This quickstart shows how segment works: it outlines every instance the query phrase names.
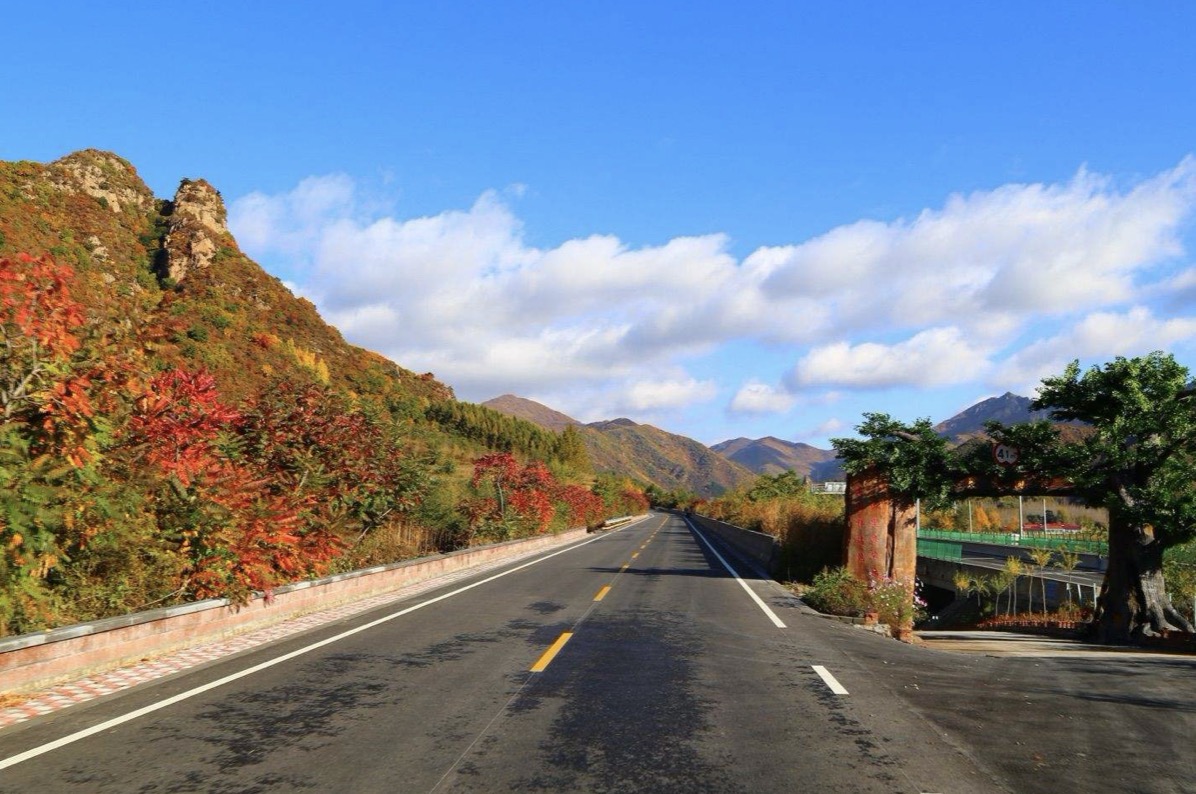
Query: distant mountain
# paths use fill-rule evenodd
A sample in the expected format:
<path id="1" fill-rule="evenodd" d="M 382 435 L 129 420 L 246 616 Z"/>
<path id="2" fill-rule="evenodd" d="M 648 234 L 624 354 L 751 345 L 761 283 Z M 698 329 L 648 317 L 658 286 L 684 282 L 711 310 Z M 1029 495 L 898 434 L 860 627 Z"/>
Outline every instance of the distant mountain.
<path id="1" fill-rule="evenodd" d="M 833 451 L 770 436 L 758 439 L 736 438 L 707 447 L 692 439 L 623 418 L 585 424 L 534 401 L 505 394 L 482 404 L 505 414 L 524 419 L 558 432 L 568 425 L 576 425 L 584 438 L 594 470 L 616 472 L 668 490 L 682 488 L 706 496 L 716 495 L 761 474 L 773 475 L 791 470 L 816 482 L 844 480 L 843 466 Z M 984 435 L 984 423 L 993 420 L 1012 425 L 1050 417 L 1046 411 L 1031 411 L 1031 398 L 1010 393 L 985 400 L 938 424 L 934 429 L 955 445 Z M 1076 424 L 1059 424 L 1064 434 L 1074 436 L 1083 432 Z"/>
<path id="2" fill-rule="evenodd" d="M 702 496 L 715 496 L 729 489 L 754 479 L 754 473 L 740 464 L 729 460 L 710 448 L 692 439 L 624 418 L 587 424 L 584 433 L 594 467 L 599 470 L 616 471 L 646 482 L 652 482 L 666 490 L 684 489 Z"/>
<path id="3" fill-rule="evenodd" d="M 482 403 L 486 407 L 558 431 L 569 425 L 577 426 L 585 442 L 592 466 L 596 471 L 617 473 L 668 490 L 684 489 L 704 496 L 714 496 L 754 478 L 753 472 L 692 439 L 623 418 L 597 422 L 584 425 L 564 414 L 534 401 L 512 395 L 504 395 Z"/>
<path id="4" fill-rule="evenodd" d="M 769 436 L 759 439 L 738 438 L 713 445 L 711 449 L 759 474 L 775 475 L 790 470 L 804 476 L 810 477 L 815 467 L 835 459 L 835 453 L 800 442 L 791 442 Z"/>
<path id="5" fill-rule="evenodd" d="M 570 425 L 579 427 L 582 423 L 562 413 L 529 399 L 510 394 L 506 394 L 483 402 L 483 405 L 504 414 L 529 421 L 558 433 Z"/>
<path id="6" fill-rule="evenodd" d="M 972 438 L 985 435 L 984 424 L 993 420 L 1009 425 L 1019 424 L 1049 418 L 1049 411 L 1031 411 L 1032 399 L 1008 392 L 1002 396 L 986 399 L 935 426 L 935 431 L 949 439 L 954 444 L 960 444 Z"/>
<path id="7" fill-rule="evenodd" d="M 832 450 L 823 450 L 806 444 L 786 441 L 771 436 L 759 439 L 736 438 L 714 445 L 712 449 L 760 474 L 775 474 L 788 470 L 792 470 L 817 482 L 841 480 L 845 477 L 841 464 Z M 1031 399 L 1010 393 L 984 400 L 935 426 L 935 430 L 956 445 L 983 435 L 985 422 L 995 420 L 1007 424 L 1017 424 L 1050 417 L 1047 411 L 1031 411 Z M 1077 430 L 1075 425 L 1061 424 L 1064 434 L 1075 434 Z"/>

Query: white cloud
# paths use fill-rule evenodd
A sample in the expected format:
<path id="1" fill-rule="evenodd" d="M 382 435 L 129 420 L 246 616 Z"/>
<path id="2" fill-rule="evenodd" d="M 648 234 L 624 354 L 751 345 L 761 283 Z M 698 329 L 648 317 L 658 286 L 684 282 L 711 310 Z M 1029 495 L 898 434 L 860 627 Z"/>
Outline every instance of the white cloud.
<path id="1" fill-rule="evenodd" d="M 741 387 L 732 400 L 729 407 L 730 412 L 738 414 L 776 414 L 788 412 L 796 404 L 796 399 L 793 395 L 757 380 L 750 380 Z"/>
<path id="2" fill-rule="evenodd" d="M 251 194 L 230 205 L 230 226 L 247 252 L 285 267 L 296 287 L 355 343 L 380 351 L 406 367 L 435 372 L 470 400 L 507 392 L 554 394 L 591 409 L 583 393 L 602 395 L 594 413 L 663 410 L 712 398 L 718 386 L 681 373 L 683 363 L 736 339 L 786 346 L 797 363 L 784 383 L 791 393 L 766 385 L 780 373 L 754 372 L 744 360 L 725 379 L 744 383 L 729 407 L 742 414 L 785 411 L 815 386 L 861 389 L 900 385 L 927 387 L 985 379 L 997 364 L 1002 377 L 1037 371 L 1075 343 L 1114 352 L 1126 337 L 1095 332 L 1074 339 L 1057 331 L 1072 315 L 1114 313 L 1147 301 L 1196 292 L 1196 280 L 1159 272 L 1181 255 L 1180 237 L 1196 198 L 1196 161 L 1187 158 L 1174 168 L 1121 190 L 1110 180 L 1082 170 L 1066 184 L 1009 185 L 949 198 L 942 207 L 892 222 L 862 220 L 795 244 L 760 248 L 738 261 L 723 233 L 674 238 L 659 246 L 631 247 L 612 235 L 591 235 L 542 249 L 528 244 L 512 205 L 523 189 L 484 193 L 472 206 L 424 217 L 398 218 L 344 175 L 311 177 L 282 195 Z M 1034 344 L 1021 353 L 1009 346 L 1034 333 L 1058 340 Z M 905 341 L 885 344 L 874 341 L 880 331 L 907 335 Z M 1163 330 L 1180 335 L 1181 320 Z"/>
<path id="3" fill-rule="evenodd" d="M 837 418 L 830 418 L 816 427 L 808 433 L 802 434 L 806 437 L 813 437 L 817 438 L 830 436 L 832 434 L 841 432 L 849 427 L 846 423 Z"/>
<path id="4" fill-rule="evenodd" d="M 1146 307 L 1137 306 L 1123 313 L 1100 312 L 1089 315 L 1062 333 L 1030 344 L 1013 355 L 1001 366 L 992 379 L 995 384 L 1024 389 L 1036 387 L 1044 377 L 1058 375 L 1071 360 L 1088 358 L 1143 355 L 1156 350 L 1164 350 L 1175 343 L 1196 338 L 1196 318 L 1159 319 Z"/>
<path id="5" fill-rule="evenodd" d="M 832 385 L 860 388 L 880 388 L 896 386 L 935 386 L 969 381 L 984 373 L 989 367 L 986 351 L 972 346 L 956 327 L 926 330 L 903 342 L 893 345 L 839 342 L 815 348 L 798 362 L 790 378 L 796 387 L 812 385 Z"/>
<path id="6" fill-rule="evenodd" d="M 229 208 L 229 224 L 241 246 L 257 255 L 275 251 L 305 259 L 316 245 L 329 218 L 342 217 L 353 210 L 355 185 L 346 174 L 306 177 L 291 191 L 276 196 L 255 192 L 234 201 Z"/>
<path id="7" fill-rule="evenodd" d="M 756 250 L 744 265 L 764 275 L 763 285 L 779 301 L 816 295 L 834 310 L 836 330 L 843 333 L 866 328 L 923 327 L 947 322 L 964 323 L 976 334 L 995 323 L 1008 330 L 1016 317 L 1070 312 L 1129 301 L 1157 263 L 1180 255 L 1179 225 L 1191 212 L 1196 192 L 1196 160 L 1186 158 L 1178 166 L 1119 194 L 1109 180 L 1081 170 L 1070 183 L 1059 185 L 1008 185 L 989 191 L 951 197 L 941 210 L 925 210 L 911 221 L 862 221 L 837 228 L 801 244 Z"/>
<path id="8" fill-rule="evenodd" d="M 696 403 L 708 401 L 714 397 L 717 391 L 716 385 L 711 381 L 700 381 L 693 378 L 684 379 L 642 380 L 630 384 L 623 396 L 624 406 L 634 413 L 649 412 L 662 409 L 680 408 Z"/>

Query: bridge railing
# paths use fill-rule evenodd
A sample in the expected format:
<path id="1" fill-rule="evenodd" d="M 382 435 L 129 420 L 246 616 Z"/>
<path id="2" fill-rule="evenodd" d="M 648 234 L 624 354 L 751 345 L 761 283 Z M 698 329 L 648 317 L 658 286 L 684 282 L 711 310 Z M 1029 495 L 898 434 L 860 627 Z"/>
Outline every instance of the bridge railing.
<path id="1" fill-rule="evenodd" d="M 919 537 L 917 541 L 917 555 L 921 557 L 958 562 L 962 560 L 962 543 L 930 539 Z"/>
<path id="2" fill-rule="evenodd" d="M 981 543 L 1028 548 L 1039 548 L 1099 555 L 1107 555 L 1107 542 L 1097 540 L 1069 538 L 1064 536 L 1023 533 L 1001 533 L 967 532 L 923 528 L 918 531 L 918 540 L 948 541 L 956 543 Z"/>

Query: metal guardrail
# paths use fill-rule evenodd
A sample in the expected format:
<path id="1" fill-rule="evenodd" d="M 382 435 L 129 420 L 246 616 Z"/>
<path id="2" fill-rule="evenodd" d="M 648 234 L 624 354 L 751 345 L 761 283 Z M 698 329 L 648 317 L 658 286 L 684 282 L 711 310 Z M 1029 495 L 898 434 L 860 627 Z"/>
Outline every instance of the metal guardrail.
<path id="1" fill-rule="evenodd" d="M 1033 535 L 1025 533 L 1003 533 L 961 532 L 946 530 L 922 529 L 918 531 L 919 549 L 921 554 L 921 544 L 923 540 L 944 541 L 958 543 L 984 543 L 1025 548 L 1045 548 L 1053 550 L 1103 555 L 1108 555 L 1107 542 L 1103 541 L 1068 538 L 1054 535 Z"/>

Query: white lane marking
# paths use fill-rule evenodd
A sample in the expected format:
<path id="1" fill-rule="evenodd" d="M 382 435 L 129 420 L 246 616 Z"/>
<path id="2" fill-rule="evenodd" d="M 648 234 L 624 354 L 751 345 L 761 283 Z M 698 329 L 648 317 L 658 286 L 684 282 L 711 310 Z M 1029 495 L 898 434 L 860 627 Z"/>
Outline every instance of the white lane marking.
<path id="1" fill-rule="evenodd" d="M 10 757 L 0 760 L 0 771 L 167 707 L 282 663 L 375 627 L 552 558 L 605 538 L 635 524 L 629 523 L 606 534 L 541 557 L 505 571 L 385 616 L 365 624 L 232 674 L 77 732 Z"/>
<path id="2" fill-rule="evenodd" d="M 820 665 L 813 665 L 812 668 L 816 673 L 831 690 L 835 695 L 847 695 L 849 693 L 825 667 Z"/>
<path id="3" fill-rule="evenodd" d="M 770 619 L 777 628 L 786 628 L 786 626 L 773 611 L 746 583 L 709 542 L 693 524 L 689 524 L 690 528 L 694 533 L 735 579 L 759 607 Z"/>

